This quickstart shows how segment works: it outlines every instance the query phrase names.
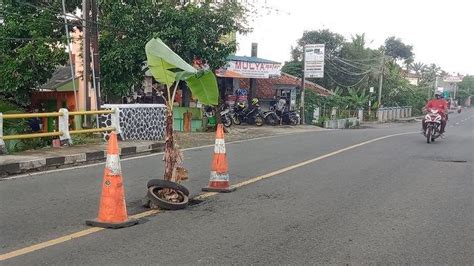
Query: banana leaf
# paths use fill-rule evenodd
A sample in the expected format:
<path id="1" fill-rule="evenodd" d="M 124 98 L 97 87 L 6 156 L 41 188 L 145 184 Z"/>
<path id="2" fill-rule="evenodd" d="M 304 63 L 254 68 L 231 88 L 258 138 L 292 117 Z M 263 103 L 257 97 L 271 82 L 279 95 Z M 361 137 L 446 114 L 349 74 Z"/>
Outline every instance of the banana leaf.
<path id="1" fill-rule="evenodd" d="M 198 99 L 202 104 L 209 105 L 218 105 L 218 89 L 216 77 L 212 71 L 199 71 L 184 61 L 180 56 L 175 53 L 159 38 L 154 38 L 147 43 L 145 48 L 146 52 L 149 69 L 156 80 L 170 87 L 174 82 L 185 81 L 190 89 L 194 97 Z"/>

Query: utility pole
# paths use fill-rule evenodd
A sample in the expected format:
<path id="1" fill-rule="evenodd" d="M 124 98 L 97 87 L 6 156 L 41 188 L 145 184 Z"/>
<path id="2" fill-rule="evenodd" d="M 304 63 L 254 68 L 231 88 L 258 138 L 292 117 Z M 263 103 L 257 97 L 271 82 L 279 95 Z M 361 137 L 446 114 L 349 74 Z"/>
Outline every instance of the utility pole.
<path id="1" fill-rule="evenodd" d="M 436 92 L 438 87 L 438 78 L 437 73 L 435 77 L 434 90 L 432 90 Z M 428 99 L 432 97 L 432 92 L 429 88 L 429 85 L 428 87 Z"/>
<path id="2" fill-rule="evenodd" d="M 70 35 L 68 26 L 67 22 L 66 13 L 65 0 L 62 0 L 62 4 L 65 27 L 68 49 L 69 61 L 71 74 L 72 84 L 74 94 L 75 106 L 75 110 L 73 111 L 77 111 L 79 107 L 78 102 L 76 85 L 75 74 L 72 56 L 72 46 L 70 40 Z"/>
<path id="3" fill-rule="evenodd" d="M 306 50 L 306 46 L 304 43 L 303 48 L 303 66 L 302 70 L 301 89 L 300 110 L 300 114 L 301 120 L 300 124 L 304 124 L 305 122 L 304 106 L 305 98 L 304 100 L 305 88 L 305 58 Z"/>
<path id="4" fill-rule="evenodd" d="M 83 0 L 83 23 L 82 21 L 83 29 L 83 68 L 84 92 L 85 100 L 84 98 L 85 108 L 86 111 L 90 110 L 90 105 L 91 105 L 89 92 L 90 70 L 90 27 L 89 23 L 90 19 L 89 12 L 90 14 L 90 0 Z M 85 116 L 84 124 L 87 128 L 90 123 L 89 117 Z"/>
<path id="5" fill-rule="evenodd" d="M 94 77 L 93 79 L 96 97 L 96 110 L 100 110 L 101 103 L 100 82 L 100 71 L 99 50 L 99 46 L 98 42 L 99 34 L 98 23 L 97 19 L 98 9 L 97 0 L 91 0 L 91 7 L 92 25 L 90 25 L 91 33 L 92 60 L 93 64 L 93 71 Z"/>
<path id="6" fill-rule="evenodd" d="M 385 56 L 385 52 L 384 50 L 382 55 L 381 62 L 381 67 L 379 81 L 378 98 L 378 106 L 380 107 L 382 104 L 382 100 L 381 102 L 382 96 L 383 78 L 384 72 Z"/>
<path id="7" fill-rule="evenodd" d="M 250 107 L 251 103 L 252 99 L 256 97 L 257 84 L 257 80 L 253 78 L 252 78 L 249 80 L 250 84 L 248 99 L 249 105 Z M 251 57 L 255 57 L 255 59 L 258 55 L 258 43 L 252 43 L 251 46 Z"/>

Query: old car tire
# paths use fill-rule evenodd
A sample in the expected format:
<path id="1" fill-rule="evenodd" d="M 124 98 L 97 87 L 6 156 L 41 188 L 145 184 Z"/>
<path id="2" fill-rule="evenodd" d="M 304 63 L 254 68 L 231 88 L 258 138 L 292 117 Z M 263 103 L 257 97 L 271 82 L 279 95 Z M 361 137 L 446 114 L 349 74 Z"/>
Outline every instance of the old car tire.
<path id="1" fill-rule="evenodd" d="M 179 191 L 183 192 L 186 196 L 189 196 L 190 193 L 188 189 L 182 185 L 174 182 L 169 181 L 162 179 L 152 179 L 147 182 L 147 188 L 149 188 L 153 186 L 160 188 L 160 189 L 165 188 L 170 188 Z"/>
<path id="2" fill-rule="evenodd" d="M 176 190 L 176 192 L 182 196 L 183 200 L 182 202 L 177 202 L 177 203 L 169 201 L 163 199 L 158 196 L 158 192 L 164 188 L 162 188 L 157 187 L 153 186 L 148 188 L 148 191 L 147 196 L 150 201 L 150 206 L 154 206 L 153 205 L 157 206 L 161 209 L 170 210 L 178 210 L 186 208 L 189 202 L 189 198 L 182 191 Z"/>

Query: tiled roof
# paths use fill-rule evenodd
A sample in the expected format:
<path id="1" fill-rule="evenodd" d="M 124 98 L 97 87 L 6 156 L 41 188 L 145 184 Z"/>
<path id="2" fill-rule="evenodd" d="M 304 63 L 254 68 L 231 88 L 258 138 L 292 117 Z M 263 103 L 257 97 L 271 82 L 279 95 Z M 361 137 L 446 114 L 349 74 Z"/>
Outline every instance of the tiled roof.
<path id="1" fill-rule="evenodd" d="M 282 72 L 280 77 L 276 78 L 264 79 L 257 79 L 257 97 L 263 99 L 268 98 L 272 98 L 277 94 L 275 89 L 279 87 L 288 86 L 296 88 L 300 88 L 301 84 L 301 79 L 283 72 Z M 322 96 L 328 96 L 334 93 L 319 85 L 309 81 L 306 81 L 305 89 L 308 89 Z M 241 87 L 248 89 L 250 84 L 248 79 L 240 79 Z"/>

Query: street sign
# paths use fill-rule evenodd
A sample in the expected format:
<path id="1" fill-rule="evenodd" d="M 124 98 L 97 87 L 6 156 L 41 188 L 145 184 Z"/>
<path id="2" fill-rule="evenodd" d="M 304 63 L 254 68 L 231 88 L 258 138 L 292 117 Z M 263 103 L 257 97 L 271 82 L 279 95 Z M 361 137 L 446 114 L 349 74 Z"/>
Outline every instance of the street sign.
<path id="1" fill-rule="evenodd" d="M 305 55 L 304 56 L 304 74 L 306 78 L 324 78 L 324 66 L 325 48 L 325 44 L 309 44 L 304 46 L 304 51 Z"/>
<path id="2" fill-rule="evenodd" d="M 374 87 L 370 87 L 369 90 L 370 93 L 374 93 Z"/>
<path id="3" fill-rule="evenodd" d="M 444 82 L 453 83 L 458 83 L 462 82 L 463 78 L 462 76 L 448 76 L 443 79 Z"/>

